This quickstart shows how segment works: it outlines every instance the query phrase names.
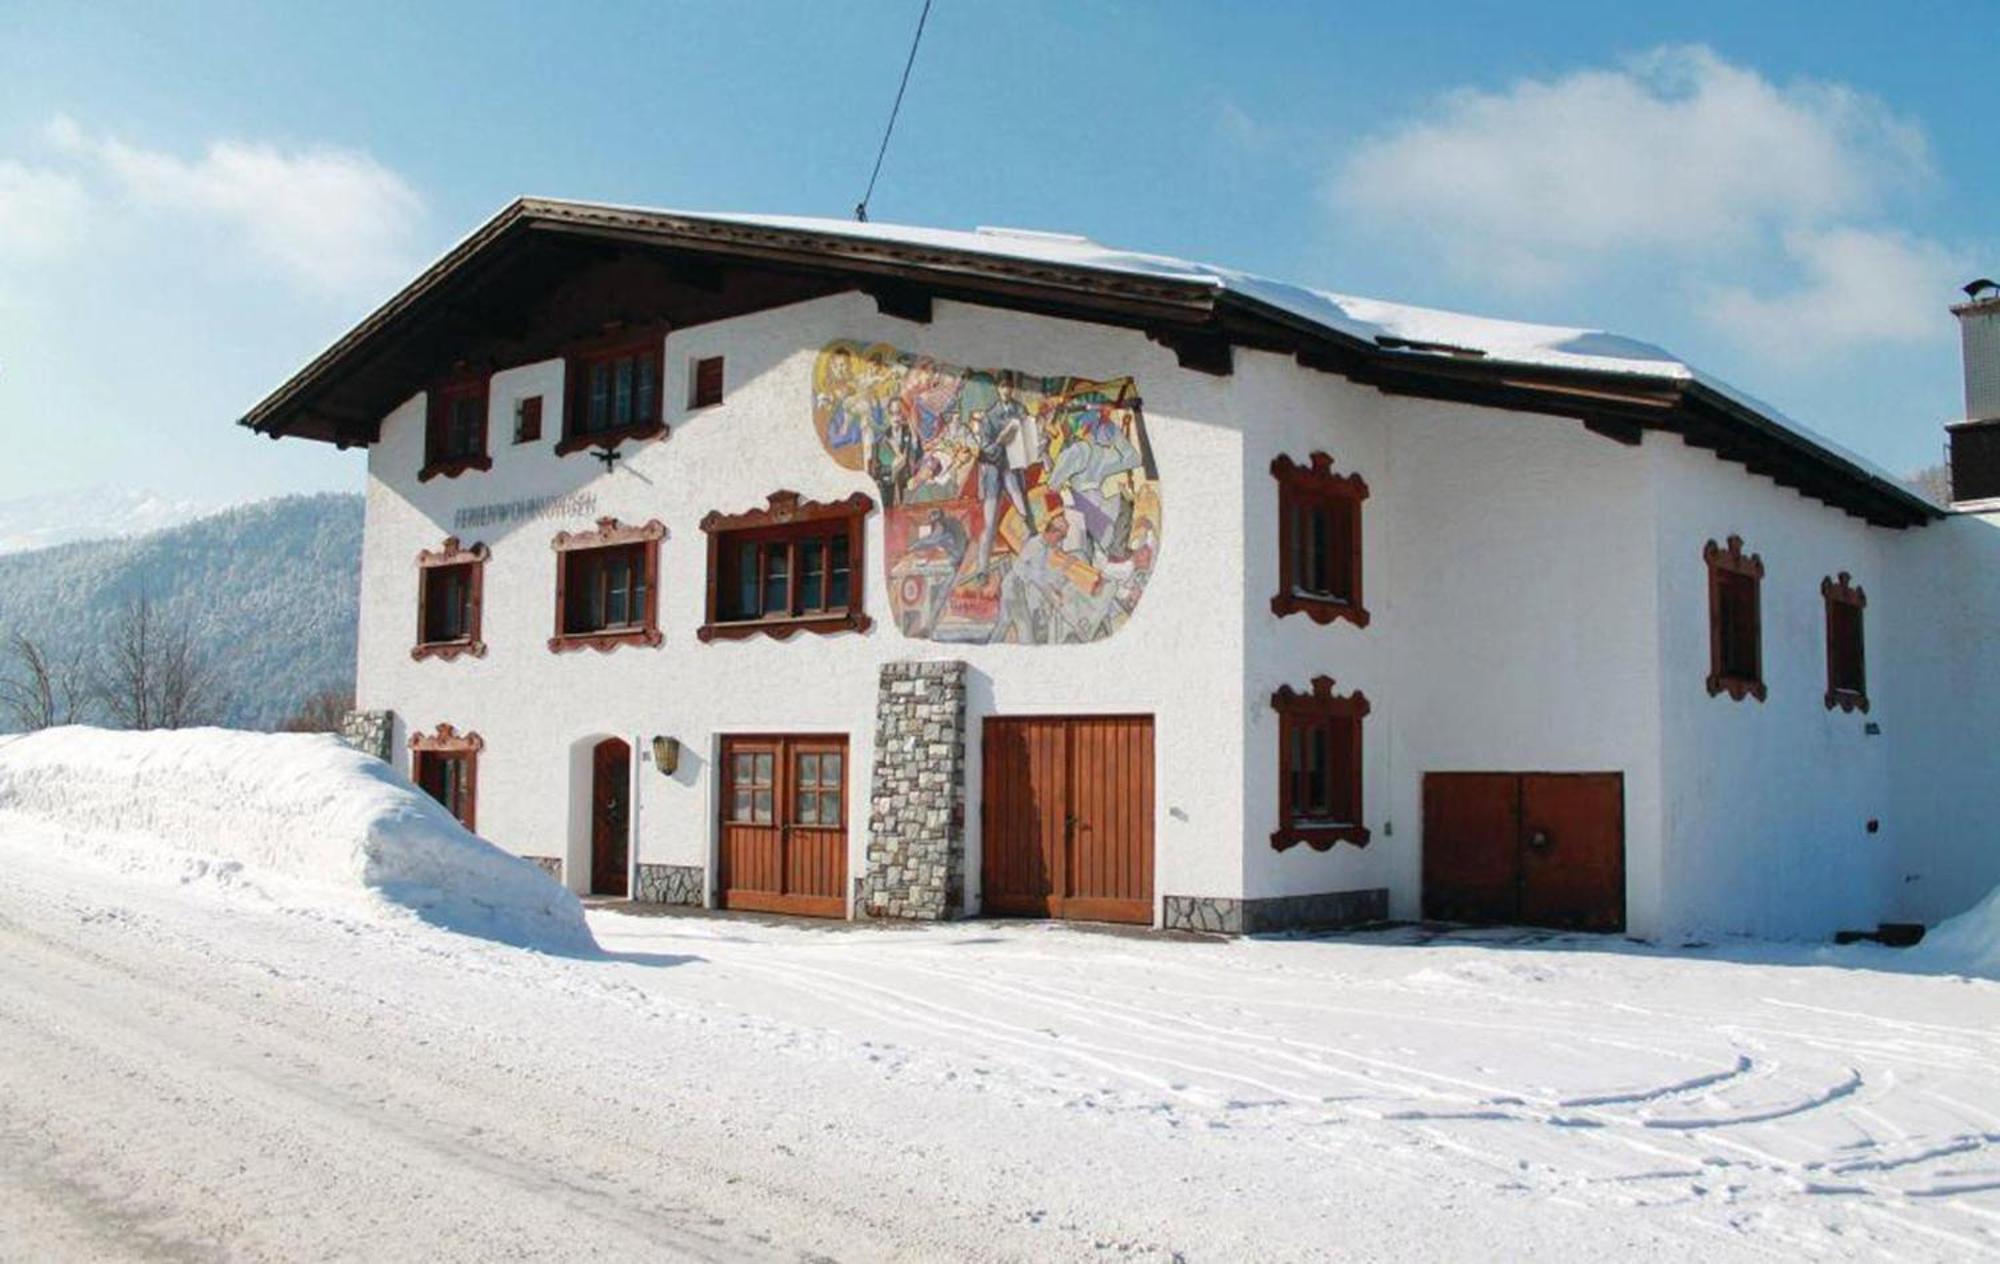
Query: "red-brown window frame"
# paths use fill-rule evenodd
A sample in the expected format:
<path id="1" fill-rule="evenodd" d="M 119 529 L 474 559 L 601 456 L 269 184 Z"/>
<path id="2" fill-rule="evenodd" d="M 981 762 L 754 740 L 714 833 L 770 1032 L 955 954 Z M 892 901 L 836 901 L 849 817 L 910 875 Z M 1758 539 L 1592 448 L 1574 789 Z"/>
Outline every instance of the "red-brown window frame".
<path id="1" fill-rule="evenodd" d="M 563 411 L 563 435 L 554 447 L 558 456 L 593 448 L 613 450 L 626 440 L 640 441 L 665 435 L 665 340 L 667 331 L 664 326 L 648 326 L 642 329 L 624 330 L 572 345 L 565 353 L 565 401 Z M 587 415 L 589 400 L 589 367 L 594 364 L 629 358 L 650 358 L 654 376 L 654 414 L 619 427 L 586 434 L 580 428 Z"/>
<path id="2" fill-rule="evenodd" d="M 691 366 L 690 374 L 689 409 L 700 409 L 722 404 L 725 392 L 725 362 L 722 354 L 695 359 Z"/>
<path id="3" fill-rule="evenodd" d="M 440 476 L 453 478 L 469 470 L 489 471 L 492 466 L 490 432 L 490 375 L 480 372 L 464 374 L 437 382 L 427 391 L 426 408 L 424 461 L 419 473 L 419 481 L 424 482 Z M 448 457 L 443 454 L 445 432 L 455 403 L 467 399 L 477 399 L 480 418 L 478 452 Z"/>
<path id="4" fill-rule="evenodd" d="M 712 510 L 699 524 L 709 543 L 705 622 L 696 635 L 704 642 L 763 635 L 782 640 L 802 631 L 823 635 L 844 631 L 866 632 L 873 622 L 865 612 L 865 524 L 868 513 L 876 507 L 872 498 L 861 491 L 835 502 L 805 501 L 796 492 L 780 491 L 768 495 L 766 508 L 728 515 Z M 730 621 L 720 617 L 720 588 L 723 548 L 748 538 L 756 540 L 823 538 L 837 533 L 845 526 L 851 578 L 848 607 L 841 611 Z M 796 590 L 798 575 L 795 549 L 791 583 Z"/>
<path id="5" fill-rule="evenodd" d="M 463 811 L 456 817 L 468 831 L 476 832 L 477 777 L 478 759 L 484 747 L 483 737 L 476 732 L 459 733 L 450 723 L 439 723 L 432 734 L 413 732 L 408 741 L 411 757 L 410 781 L 423 789 L 424 761 L 435 759 L 461 761 L 464 766 Z"/>
<path id="6" fill-rule="evenodd" d="M 551 652 L 562 653 L 587 647 L 603 652 L 628 644 L 656 647 L 663 642 L 658 626 L 659 577 L 659 546 L 667 531 L 657 518 L 635 527 L 607 517 L 598 520 L 595 530 L 580 532 L 559 532 L 550 543 L 556 556 L 554 633 L 547 644 Z M 591 551 L 634 545 L 643 546 L 644 597 L 641 624 L 596 632 L 574 633 L 566 631 L 567 594 L 570 557 Z"/>
<path id="7" fill-rule="evenodd" d="M 1363 599 L 1363 502 L 1370 496 L 1366 481 L 1358 474 L 1335 475 L 1331 454 L 1316 450 L 1302 466 L 1283 453 L 1272 461 L 1270 469 L 1279 486 L 1277 525 L 1278 589 L 1269 606 L 1278 618 L 1301 612 L 1322 626 L 1341 619 L 1363 628 L 1371 621 Z M 1294 555 L 1291 526 L 1295 514 L 1308 507 L 1324 507 L 1334 512 L 1335 520 L 1345 524 L 1351 591 L 1345 598 L 1319 597 L 1301 591 L 1293 571 L 1298 560 Z"/>
<path id="8" fill-rule="evenodd" d="M 1702 552 L 1707 566 L 1710 644 L 1710 670 L 1705 684 L 1710 696 L 1727 693 L 1733 701 L 1750 697 L 1762 703 L 1768 696 L 1763 670 L 1761 603 L 1761 586 L 1766 570 L 1759 554 L 1744 553 L 1742 537 L 1730 534 L 1725 547 L 1709 539 Z M 1749 592 L 1750 618 L 1749 644 L 1756 664 L 1754 674 L 1726 671 L 1726 632 L 1722 616 L 1724 588 L 1732 583 Z"/>
<path id="9" fill-rule="evenodd" d="M 450 662 L 461 656 L 483 657 L 487 648 L 482 639 L 483 571 L 490 552 L 484 542 L 465 548 L 456 536 L 448 536 L 438 550 L 421 550 L 416 557 L 418 572 L 417 599 L 417 636 L 410 655 L 415 662 L 435 657 Z M 428 624 L 430 605 L 429 583 L 438 571 L 459 567 L 469 568 L 469 605 L 466 635 L 452 640 L 432 640 Z"/>
<path id="10" fill-rule="evenodd" d="M 1870 708 L 1867 687 L 1865 613 L 1867 598 L 1862 586 L 1852 584 L 1850 573 L 1843 571 L 1836 577 L 1824 577 L 1821 587 L 1826 620 L 1827 682 L 1824 704 L 1828 711 L 1838 707 L 1845 712 L 1858 710 L 1866 714 Z M 1840 657 L 1841 649 L 1836 619 L 1850 616 L 1853 620 L 1853 677 L 1851 682 L 1842 678 Z"/>
<path id="11" fill-rule="evenodd" d="M 1365 848 L 1372 834 L 1364 824 L 1364 743 L 1363 720 L 1370 712 L 1370 702 L 1359 689 L 1345 696 L 1334 693 L 1335 680 L 1323 674 L 1312 679 L 1310 693 L 1301 693 L 1283 685 L 1271 696 L 1271 705 L 1279 715 L 1278 736 L 1279 827 L 1271 836 L 1271 847 L 1282 852 L 1300 843 L 1325 852 L 1341 841 Z M 1342 780 L 1355 821 L 1329 825 L 1302 824 L 1293 795 L 1293 771 L 1289 763 L 1293 732 L 1302 728 L 1324 725 L 1349 725 L 1348 767 L 1329 770 L 1329 775 Z"/>
<path id="12" fill-rule="evenodd" d="M 544 406 L 544 396 L 537 394 L 516 399 L 514 404 L 513 441 L 516 445 L 540 441 L 541 437 Z"/>

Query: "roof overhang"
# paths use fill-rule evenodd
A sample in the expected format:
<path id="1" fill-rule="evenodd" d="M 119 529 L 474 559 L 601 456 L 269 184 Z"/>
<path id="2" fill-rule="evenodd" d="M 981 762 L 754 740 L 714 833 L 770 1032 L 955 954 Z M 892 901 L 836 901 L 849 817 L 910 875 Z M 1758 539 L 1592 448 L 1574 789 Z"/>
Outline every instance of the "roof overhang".
<path id="1" fill-rule="evenodd" d="M 720 265 L 769 269 L 819 293 L 856 289 L 871 293 L 883 311 L 924 321 L 935 298 L 957 300 L 1138 329 L 1174 351 L 1184 368 L 1227 375 L 1238 346 L 1290 355 L 1303 366 L 1344 376 L 1389 393 L 1573 418 L 1606 438 L 1637 445 L 1648 430 L 1667 432 L 1876 525 L 1905 528 L 1943 517 L 1945 511 L 1875 471 L 1694 377 L 1553 367 L 1485 357 L 1471 350 L 1359 337 L 1235 290 L 1207 276 L 1182 277 L 771 223 L 541 199 L 520 199 L 503 209 L 248 412 L 240 424 L 273 437 L 293 435 L 349 446 L 374 442 L 381 417 L 423 382 L 411 379 L 396 400 L 357 397 L 342 386 L 364 366 L 378 361 L 428 319 L 477 305 L 453 301 L 520 252 L 548 242 L 656 254 L 685 274 Z"/>

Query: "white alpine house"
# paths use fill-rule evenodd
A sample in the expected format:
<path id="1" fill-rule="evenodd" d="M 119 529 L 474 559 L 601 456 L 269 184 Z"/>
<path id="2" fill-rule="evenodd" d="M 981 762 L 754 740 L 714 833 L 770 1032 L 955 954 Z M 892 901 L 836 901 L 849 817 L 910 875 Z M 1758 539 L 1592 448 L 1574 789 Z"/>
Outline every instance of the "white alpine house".
<path id="1" fill-rule="evenodd" d="M 486 839 L 543 863 L 577 893 L 837 917 L 1062 916 L 1236 932 L 1423 917 L 1674 935 L 1816 936 L 1955 914 L 1998 881 L 2000 543 L 1990 502 L 1953 511 L 1652 346 L 1599 332 L 1516 324 L 1352 299 L 1052 234 L 693 214 L 522 199 L 483 226 L 243 418 L 255 431 L 368 448 L 358 696 L 350 737 L 405 768 Z M 1981 395 L 1953 436 L 1961 500 L 2000 497 L 2000 461 L 1982 464 L 2000 401 Z M 2000 377 L 2000 342 L 1968 342 L 1969 369 Z M 1974 296 L 1967 339 L 2000 301 Z"/>

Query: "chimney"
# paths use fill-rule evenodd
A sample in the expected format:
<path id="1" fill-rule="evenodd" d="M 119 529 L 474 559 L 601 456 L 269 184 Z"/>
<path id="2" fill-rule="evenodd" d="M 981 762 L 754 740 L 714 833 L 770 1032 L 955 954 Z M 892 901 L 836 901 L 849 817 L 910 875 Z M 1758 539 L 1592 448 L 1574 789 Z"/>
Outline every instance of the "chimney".
<path id="1" fill-rule="evenodd" d="M 1965 411 L 1963 419 L 1949 425 L 1952 501 L 1957 505 L 1995 502 L 1981 507 L 2000 509 L 2000 285 L 1984 277 L 1963 287 L 1968 301 L 1952 307 L 1961 324 L 1965 387 Z"/>

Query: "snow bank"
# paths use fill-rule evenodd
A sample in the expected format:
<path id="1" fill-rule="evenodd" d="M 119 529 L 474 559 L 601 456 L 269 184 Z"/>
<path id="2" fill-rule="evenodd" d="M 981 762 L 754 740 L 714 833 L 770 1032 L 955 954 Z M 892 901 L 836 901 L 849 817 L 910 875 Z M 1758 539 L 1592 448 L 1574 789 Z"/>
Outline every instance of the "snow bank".
<path id="1" fill-rule="evenodd" d="M 1920 943 L 1903 951 L 1909 962 L 1924 970 L 2000 979 L 2000 888 L 1996 888 L 1974 907 L 1928 931 Z"/>
<path id="2" fill-rule="evenodd" d="M 49 828 L 62 844 L 127 869 L 257 887 L 267 880 L 361 902 L 383 912 L 399 908 L 445 928 L 556 953 L 594 950 L 578 900 L 539 869 L 470 834 L 442 807 L 387 766 L 324 735 L 253 733 L 216 729 L 124 733 L 71 726 L 0 741 L 0 811 Z"/>

